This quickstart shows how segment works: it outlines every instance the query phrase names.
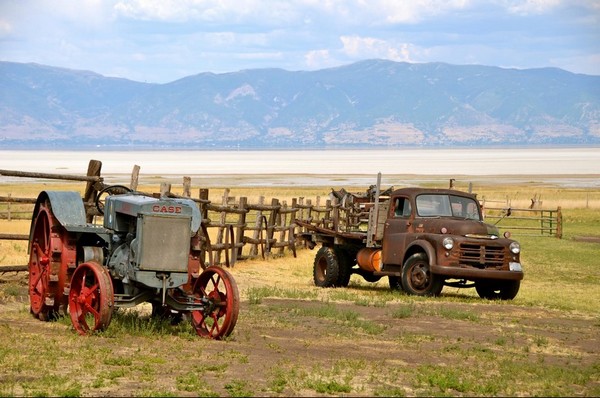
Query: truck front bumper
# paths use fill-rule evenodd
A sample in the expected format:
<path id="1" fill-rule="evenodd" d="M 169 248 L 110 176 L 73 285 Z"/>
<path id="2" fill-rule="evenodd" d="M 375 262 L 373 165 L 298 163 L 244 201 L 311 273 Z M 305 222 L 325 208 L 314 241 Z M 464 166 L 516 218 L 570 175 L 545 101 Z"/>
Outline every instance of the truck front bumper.
<path id="1" fill-rule="evenodd" d="M 519 269 L 520 270 L 513 270 L 509 271 L 505 270 L 487 269 L 481 269 L 469 267 L 441 266 L 443 265 L 431 265 L 430 270 L 432 274 L 440 275 L 446 278 L 464 279 L 473 280 L 481 279 L 504 280 L 523 280 L 524 274 L 519 267 L 510 267 Z"/>

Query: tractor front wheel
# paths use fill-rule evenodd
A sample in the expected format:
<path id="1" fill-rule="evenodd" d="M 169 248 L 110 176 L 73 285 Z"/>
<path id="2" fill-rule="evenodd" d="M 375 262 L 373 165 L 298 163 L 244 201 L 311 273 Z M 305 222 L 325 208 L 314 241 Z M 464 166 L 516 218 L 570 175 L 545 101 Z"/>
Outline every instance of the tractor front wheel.
<path id="1" fill-rule="evenodd" d="M 73 273 L 69 295 L 69 311 L 73 327 L 79 334 L 84 335 L 91 331 L 104 330 L 108 327 L 111 321 L 114 304 L 114 292 L 111 278 L 107 269 L 95 262 L 87 262 L 78 266 Z"/>
<path id="2" fill-rule="evenodd" d="M 231 274 L 222 268 L 216 266 L 212 266 L 205 269 L 198 278 L 193 287 L 193 294 L 198 302 L 205 304 L 204 309 L 191 311 L 191 319 L 192 325 L 199 336 L 219 340 L 228 336 L 232 333 L 238 318 L 240 300 L 237 285 Z"/>

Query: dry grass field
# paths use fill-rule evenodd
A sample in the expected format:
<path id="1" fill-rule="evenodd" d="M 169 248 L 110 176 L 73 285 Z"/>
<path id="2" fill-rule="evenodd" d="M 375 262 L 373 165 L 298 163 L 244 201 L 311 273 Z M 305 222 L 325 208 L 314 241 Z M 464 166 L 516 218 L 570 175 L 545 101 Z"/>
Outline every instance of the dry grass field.
<path id="1" fill-rule="evenodd" d="M 187 322 L 174 326 L 149 317 L 149 308 L 143 304 L 132 311 L 118 311 L 107 331 L 82 338 L 72 330 L 69 318 L 46 323 L 33 319 L 29 313 L 26 274 L 0 273 L 0 396 L 437 396 L 600 396 L 600 275 L 597 264 L 600 253 L 600 188 L 571 188 L 549 181 L 515 181 L 496 179 L 490 182 L 476 180 L 472 191 L 489 200 L 509 201 L 512 207 L 528 207 L 534 196 L 541 198 L 543 208 L 563 207 L 564 238 L 515 236 L 522 243 L 525 278 L 518 296 L 511 302 L 484 301 L 473 291 L 445 287 L 439 298 L 418 298 L 389 290 L 386 279 L 370 284 L 354 274 L 348 288 L 320 289 L 312 284 L 312 264 L 315 251 L 301 250 L 295 258 L 289 253 L 279 258 L 238 262 L 231 271 L 237 282 L 243 302 L 235 331 L 225 342 L 198 339 Z M 328 195 L 331 186 L 236 187 L 233 179 L 210 189 L 210 199 L 219 204 L 224 187 L 231 188 L 230 196 L 246 196 L 254 204 L 260 196 L 290 200 L 295 197 L 313 198 Z M 83 185 L 40 181 L 32 183 L 0 184 L 0 196 L 34 197 L 43 189 L 83 191 Z M 0 264 L 26 264 L 26 242 L 0 241 Z M 28 234 L 30 221 L 0 220 L 0 233 Z M 448 187 L 448 181 L 444 178 L 423 180 L 397 180 L 418 185 Z M 145 180 L 139 190 L 158 192 L 157 181 Z M 455 187 L 466 190 L 471 179 L 457 180 Z M 360 191 L 367 187 L 353 187 L 343 182 L 338 186 Z M 174 183 L 173 192 L 181 189 Z"/>

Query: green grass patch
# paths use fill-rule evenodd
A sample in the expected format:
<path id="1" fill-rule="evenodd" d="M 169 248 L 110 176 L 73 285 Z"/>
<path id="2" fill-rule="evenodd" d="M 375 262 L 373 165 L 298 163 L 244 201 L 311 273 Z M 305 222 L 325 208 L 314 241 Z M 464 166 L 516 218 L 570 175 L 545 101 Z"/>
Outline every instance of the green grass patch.
<path id="1" fill-rule="evenodd" d="M 277 298 L 300 299 L 315 299 L 319 296 L 316 291 L 311 291 L 296 289 L 283 289 L 275 287 L 255 287 L 247 289 L 247 296 L 250 304 L 261 304 L 263 299 L 268 297 Z"/>

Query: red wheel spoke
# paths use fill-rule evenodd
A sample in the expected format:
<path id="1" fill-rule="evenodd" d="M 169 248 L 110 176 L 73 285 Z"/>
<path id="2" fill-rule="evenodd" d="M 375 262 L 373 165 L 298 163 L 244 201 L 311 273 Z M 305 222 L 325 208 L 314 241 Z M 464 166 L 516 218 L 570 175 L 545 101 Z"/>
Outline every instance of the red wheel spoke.
<path id="1" fill-rule="evenodd" d="M 97 321 L 98 318 L 99 320 L 100 315 L 97 309 L 95 308 L 91 305 L 87 303 L 86 302 L 84 306 L 87 311 L 87 313 L 91 313 Z"/>
<path id="2" fill-rule="evenodd" d="M 218 322 L 218 319 L 214 313 L 212 317 L 214 322 L 210 332 L 211 337 L 213 335 L 214 335 L 213 333 L 216 328 L 217 330 L 217 337 L 220 333 L 220 330 Z"/>
<path id="3" fill-rule="evenodd" d="M 86 299 L 96 294 L 97 290 L 98 292 L 99 285 L 97 282 L 95 285 L 89 288 L 85 287 L 82 290 L 82 296 Z"/>
<path id="4" fill-rule="evenodd" d="M 218 288 L 219 282 L 220 284 L 221 279 L 220 275 L 217 275 L 217 281 L 214 280 L 213 276 L 211 276 L 211 280 L 213 283 L 213 287 L 212 292 L 219 292 Z"/>

